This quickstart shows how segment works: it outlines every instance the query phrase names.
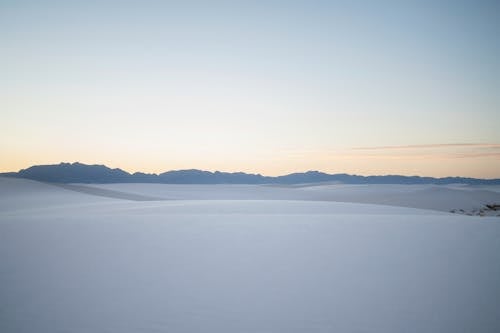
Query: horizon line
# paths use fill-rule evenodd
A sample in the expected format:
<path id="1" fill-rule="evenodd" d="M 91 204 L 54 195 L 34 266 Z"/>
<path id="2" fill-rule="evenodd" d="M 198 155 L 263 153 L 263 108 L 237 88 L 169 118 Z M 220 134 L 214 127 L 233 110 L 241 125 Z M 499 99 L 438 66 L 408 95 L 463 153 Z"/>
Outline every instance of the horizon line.
<path id="1" fill-rule="evenodd" d="M 429 178 L 438 179 L 453 178 L 474 179 L 481 180 L 500 180 L 500 178 L 480 178 L 464 176 L 451 176 L 451 175 L 442 177 L 428 176 L 416 175 L 418 174 L 406 175 L 393 173 L 387 174 L 371 174 L 367 175 L 357 174 L 353 174 L 345 172 L 335 173 L 330 173 L 318 170 L 311 169 L 304 171 L 297 171 L 285 174 L 274 176 L 265 175 L 261 173 L 255 173 L 240 171 L 229 171 L 215 170 L 213 171 L 195 168 L 177 169 L 166 170 L 166 171 L 155 173 L 149 173 L 140 171 L 130 172 L 119 167 L 110 167 L 105 164 L 93 163 L 95 164 L 88 164 L 77 161 L 73 162 L 61 162 L 53 164 L 37 164 L 15 171 L 0 172 L 0 176 L 4 174 L 18 173 L 29 168 L 43 166 L 56 166 L 64 164 L 73 165 L 78 164 L 88 166 L 103 166 L 112 170 L 120 170 L 132 176 L 133 175 L 139 173 L 156 176 L 169 172 L 188 171 L 199 171 L 213 173 L 227 173 L 232 174 L 237 173 L 241 173 L 249 175 L 254 175 L 269 178 L 274 178 L 287 176 L 295 174 L 315 173 L 320 173 L 328 175 L 344 175 L 362 177 L 387 177 L 391 176 Z"/>

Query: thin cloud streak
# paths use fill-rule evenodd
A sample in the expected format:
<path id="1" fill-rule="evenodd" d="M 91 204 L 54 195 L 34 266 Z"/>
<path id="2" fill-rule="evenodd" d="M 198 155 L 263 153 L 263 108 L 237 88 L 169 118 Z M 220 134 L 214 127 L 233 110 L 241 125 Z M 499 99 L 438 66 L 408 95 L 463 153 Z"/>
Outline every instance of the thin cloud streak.
<path id="1" fill-rule="evenodd" d="M 432 144 L 412 145 L 390 146 L 384 146 L 362 147 L 355 147 L 351 150 L 394 150 L 415 149 L 425 149 L 432 148 L 430 149 L 439 148 L 472 148 L 487 149 L 485 148 L 492 149 L 500 149 L 500 144 L 486 143 L 449 143 L 445 144 Z"/>
<path id="2" fill-rule="evenodd" d="M 452 157 L 457 158 L 474 158 L 487 157 L 491 157 L 500 158 L 500 152 L 494 152 L 490 153 L 472 153 L 456 154 Z"/>

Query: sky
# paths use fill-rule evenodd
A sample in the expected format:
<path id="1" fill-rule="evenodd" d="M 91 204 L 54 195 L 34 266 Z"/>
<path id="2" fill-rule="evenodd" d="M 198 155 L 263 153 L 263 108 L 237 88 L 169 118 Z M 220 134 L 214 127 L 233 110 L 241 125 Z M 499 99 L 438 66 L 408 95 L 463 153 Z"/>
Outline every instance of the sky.
<path id="1" fill-rule="evenodd" d="M 382 174 L 500 178 L 500 10 L 500 1 L 148 1 L 46 1 L 0 0 L 0 172 L 14 171 L 34 165 L 76 161 L 122 168 L 127 171 L 159 172 L 194 168 L 207 170 L 238 171 L 275 175 L 310 170 L 367 175 Z"/>

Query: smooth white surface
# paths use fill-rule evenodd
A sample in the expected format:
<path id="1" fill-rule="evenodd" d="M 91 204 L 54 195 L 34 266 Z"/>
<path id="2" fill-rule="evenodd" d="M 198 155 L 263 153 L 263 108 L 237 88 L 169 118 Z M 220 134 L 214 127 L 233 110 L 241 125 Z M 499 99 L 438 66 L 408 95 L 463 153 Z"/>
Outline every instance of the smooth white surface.
<path id="1" fill-rule="evenodd" d="M 354 203 L 345 203 L 299 199 L 273 200 L 272 193 L 295 193 L 292 189 L 262 190 L 254 187 L 208 186 L 158 186 L 155 192 L 152 185 L 105 185 L 115 191 L 134 188 L 143 195 L 158 196 L 164 192 L 194 198 L 204 193 L 221 198 L 216 200 L 191 199 L 156 201 L 133 201 L 86 194 L 26 180 L 0 178 L 0 332 L 499 332 L 500 323 L 500 219 L 492 217 L 470 217 L 429 210 Z M 237 193 L 253 198 L 256 190 L 261 200 L 228 200 Z M 328 193 L 328 188 L 301 188 L 302 191 Z M 391 191 L 382 185 L 381 194 Z"/>
<path id="2" fill-rule="evenodd" d="M 175 199 L 218 200 L 222 199 L 285 200 L 330 201 L 376 204 L 428 209 L 448 212 L 453 209 L 462 209 L 469 211 L 482 208 L 485 204 L 500 203 L 500 193 L 497 186 L 485 186 L 451 185 L 446 186 L 430 185 L 353 185 L 339 184 L 327 185 L 321 184 L 299 185 L 182 185 L 160 184 L 93 184 L 83 186 L 147 196 L 153 196 L 166 199 Z"/>

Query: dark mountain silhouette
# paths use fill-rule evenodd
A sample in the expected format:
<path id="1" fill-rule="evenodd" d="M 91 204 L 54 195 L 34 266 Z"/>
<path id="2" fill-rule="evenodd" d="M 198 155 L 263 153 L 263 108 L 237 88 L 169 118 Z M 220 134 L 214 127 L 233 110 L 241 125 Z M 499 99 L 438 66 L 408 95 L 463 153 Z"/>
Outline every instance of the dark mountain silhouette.
<path id="1" fill-rule="evenodd" d="M 233 173 L 221 172 L 217 171 L 213 173 L 211 172 L 193 169 L 189 170 L 170 171 L 160 174 L 158 177 L 161 183 L 193 184 L 259 184 L 269 182 L 270 177 L 266 177 L 256 174 L 248 174 L 240 172 Z"/>
<path id="2" fill-rule="evenodd" d="M 326 182 L 337 181 L 337 179 L 333 177 L 334 175 L 324 173 L 317 171 L 308 171 L 303 173 L 294 173 L 287 175 L 283 176 L 279 176 L 274 178 L 276 183 L 287 184 L 313 183 L 320 182 Z"/>
<path id="3" fill-rule="evenodd" d="M 57 165 L 40 165 L 21 170 L 17 173 L 16 177 L 24 178 L 48 182 L 65 183 L 108 183 L 129 182 L 131 175 L 128 173 L 120 169 L 111 169 L 103 165 L 88 165 L 76 162 L 72 164 L 68 163 L 61 163 Z"/>
<path id="4" fill-rule="evenodd" d="M 154 183 L 177 184 L 289 184 L 322 183 L 369 184 L 450 184 L 491 185 L 500 185 L 500 179 L 483 179 L 456 177 L 435 178 L 429 177 L 391 175 L 379 176 L 364 176 L 344 174 L 329 174 L 317 171 L 309 171 L 302 173 L 293 173 L 288 175 L 273 177 L 265 176 L 258 174 L 249 174 L 241 172 L 232 173 L 216 171 L 212 172 L 193 169 L 170 171 L 159 174 L 149 174 L 138 172 L 131 174 L 120 169 L 112 169 L 102 165 L 89 165 L 78 163 L 62 163 L 55 165 L 37 165 L 16 172 L 0 173 L 0 176 L 23 178 L 46 182 L 63 183 Z"/>

